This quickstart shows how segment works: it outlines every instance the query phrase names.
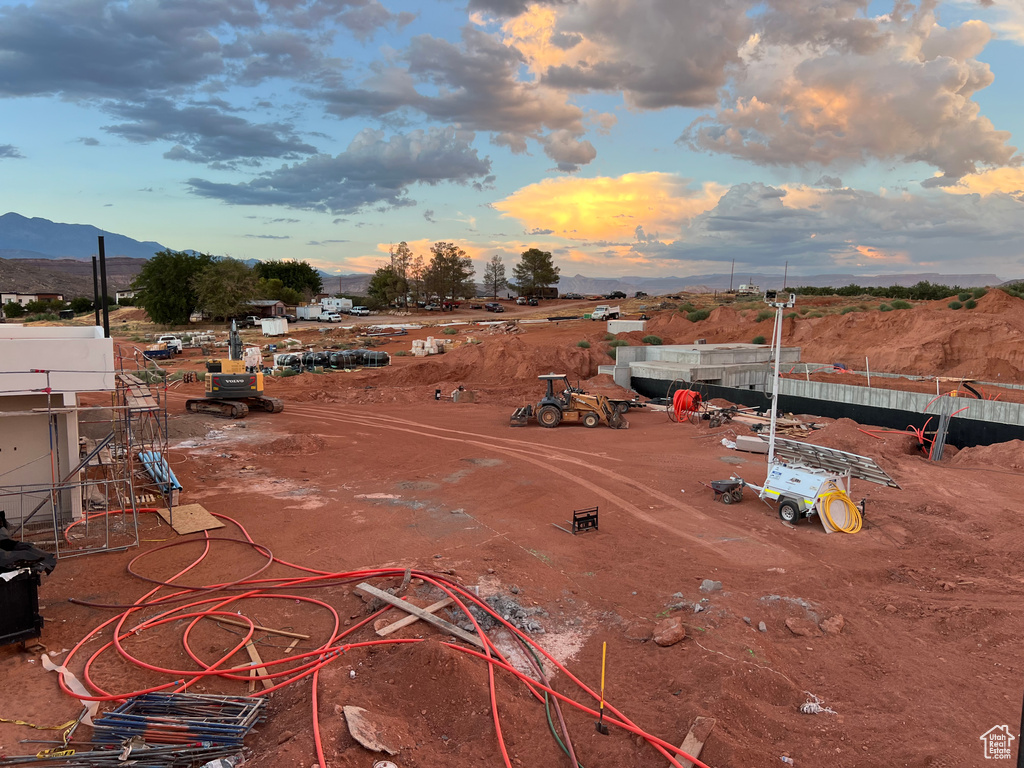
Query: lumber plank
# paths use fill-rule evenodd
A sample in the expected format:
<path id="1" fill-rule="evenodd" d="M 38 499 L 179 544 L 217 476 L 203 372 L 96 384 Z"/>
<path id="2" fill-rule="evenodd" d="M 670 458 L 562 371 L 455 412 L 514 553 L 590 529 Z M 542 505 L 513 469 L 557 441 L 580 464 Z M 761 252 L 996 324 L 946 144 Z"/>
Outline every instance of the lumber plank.
<path id="1" fill-rule="evenodd" d="M 358 585 L 358 589 L 408 613 L 415 615 L 440 629 L 481 649 L 484 647 L 482 641 L 476 636 L 463 630 L 456 626 L 422 609 L 373 586 L 365 582 Z"/>
<path id="2" fill-rule="evenodd" d="M 386 636 L 404 627 L 414 623 L 421 618 L 413 613 L 407 616 L 377 630 L 377 634 L 382 637 Z M 446 598 L 422 609 L 432 614 L 450 605 L 454 602 L 452 598 Z"/>
<path id="3" fill-rule="evenodd" d="M 270 628 L 257 624 L 253 624 L 253 629 L 271 634 L 292 638 L 299 640 L 309 640 L 310 636 L 304 634 Z M 219 616 L 214 617 L 208 617 L 217 622 L 248 629 L 250 624 L 246 622 L 234 620 Z"/>
<path id="4" fill-rule="evenodd" d="M 698 716 L 681 744 L 680 749 L 693 757 L 698 758 L 707 739 L 716 723 L 716 719 Z M 694 763 L 681 757 L 677 760 L 683 768 L 693 768 Z"/>
<path id="5" fill-rule="evenodd" d="M 252 662 L 255 666 L 250 670 L 250 678 L 255 671 L 265 690 L 271 688 L 273 684 L 266 678 L 268 671 L 263 665 L 264 663 L 251 640 L 246 643 L 245 647 Z"/>

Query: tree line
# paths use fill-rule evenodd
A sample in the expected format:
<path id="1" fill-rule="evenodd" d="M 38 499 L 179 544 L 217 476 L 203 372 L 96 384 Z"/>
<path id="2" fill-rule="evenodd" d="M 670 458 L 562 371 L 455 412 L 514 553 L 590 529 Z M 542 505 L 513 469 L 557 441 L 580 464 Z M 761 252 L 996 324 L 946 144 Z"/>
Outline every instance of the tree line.
<path id="1" fill-rule="evenodd" d="M 866 295 L 881 298 L 918 300 L 926 301 L 943 299 L 966 292 L 971 292 L 959 286 L 950 286 L 932 283 L 928 281 L 921 281 L 911 286 L 904 286 L 894 285 L 887 287 L 873 286 L 869 287 L 852 284 L 840 288 L 805 286 L 790 289 L 786 289 L 798 294 L 807 295 L 827 296 L 834 295 L 848 297 Z"/>
<path id="2" fill-rule="evenodd" d="M 470 258 L 464 250 L 449 242 L 436 242 L 430 248 L 431 257 L 428 262 L 423 256 L 414 254 L 407 242 L 403 241 L 390 249 L 387 261 L 375 271 L 368 288 L 368 294 L 372 302 L 381 306 L 406 306 L 436 297 L 442 300 L 476 297 L 478 291 L 474 279 L 475 269 Z M 505 264 L 501 256 L 496 254 L 484 265 L 483 284 L 486 294 L 496 298 L 501 291 L 511 287 L 522 295 L 532 295 L 559 281 L 559 268 L 553 265 L 551 253 L 532 248 L 521 253 L 520 260 L 513 268 L 513 282 L 508 281 Z"/>
<path id="3" fill-rule="evenodd" d="M 243 314 L 252 301 L 260 299 L 278 300 L 294 305 L 322 291 L 322 280 L 319 271 L 305 261 L 277 261 L 257 262 L 252 267 L 239 260 L 193 252 L 179 252 L 165 250 L 150 257 L 131 285 L 136 292 L 135 304 L 144 307 L 152 322 L 174 326 L 187 323 L 193 312 L 200 311 L 215 319 L 227 318 Z"/>

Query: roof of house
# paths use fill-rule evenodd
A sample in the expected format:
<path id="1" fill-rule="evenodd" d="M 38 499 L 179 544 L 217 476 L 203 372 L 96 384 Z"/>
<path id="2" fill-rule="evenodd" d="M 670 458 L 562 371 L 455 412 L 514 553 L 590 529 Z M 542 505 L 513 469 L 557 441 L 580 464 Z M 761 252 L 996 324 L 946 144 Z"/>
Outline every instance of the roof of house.
<path id="1" fill-rule="evenodd" d="M 283 302 L 279 300 L 260 299 L 248 302 L 252 306 L 259 306 L 263 307 L 268 306 L 274 306 L 278 304 L 283 305 Z"/>

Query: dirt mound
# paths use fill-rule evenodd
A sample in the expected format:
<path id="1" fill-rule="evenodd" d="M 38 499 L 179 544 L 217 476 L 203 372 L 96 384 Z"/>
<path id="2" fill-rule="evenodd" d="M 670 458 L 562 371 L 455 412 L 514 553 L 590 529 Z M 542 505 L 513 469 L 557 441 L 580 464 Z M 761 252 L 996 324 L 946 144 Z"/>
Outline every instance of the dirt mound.
<path id="1" fill-rule="evenodd" d="M 985 446 L 979 446 L 962 449 L 950 460 L 950 464 L 963 467 L 980 467 L 985 468 L 996 467 L 1014 470 L 1024 470 L 1024 440 L 1014 440 L 1007 442 Z"/>
<path id="2" fill-rule="evenodd" d="M 327 446 L 327 442 L 317 435 L 299 434 L 281 438 L 265 443 L 261 447 L 261 452 L 265 455 L 285 455 L 289 456 L 317 454 Z"/>
<path id="3" fill-rule="evenodd" d="M 850 419 L 841 418 L 810 434 L 805 442 L 872 458 L 878 461 L 882 467 L 888 471 L 894 468 L 894 464 L 910 455 L 919 455 L 916 438 L 909 434 L 883 434 L 875 437 L 861 430 L 872 430 L 870 426 L 863 426 Z"/>

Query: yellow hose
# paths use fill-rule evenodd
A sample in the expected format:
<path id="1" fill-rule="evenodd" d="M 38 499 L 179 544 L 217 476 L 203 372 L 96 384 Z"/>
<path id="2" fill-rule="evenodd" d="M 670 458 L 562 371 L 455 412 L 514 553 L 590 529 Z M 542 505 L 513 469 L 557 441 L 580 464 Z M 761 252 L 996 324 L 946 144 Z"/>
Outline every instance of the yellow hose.
<path id="1" fill-rule="evenodd" d="M 818 499 L 819 508 L 832 527 L 841 532 L 852 534 L 860 531 L 863 523 L 862 516 L 859 509 L 845 491 L 832 483 L 833 489 L 820 495 Z M 830 513 L 830 506 L 837 501 L 845 507 L 846 517 L 845 525 L 838 525 Z"/>

